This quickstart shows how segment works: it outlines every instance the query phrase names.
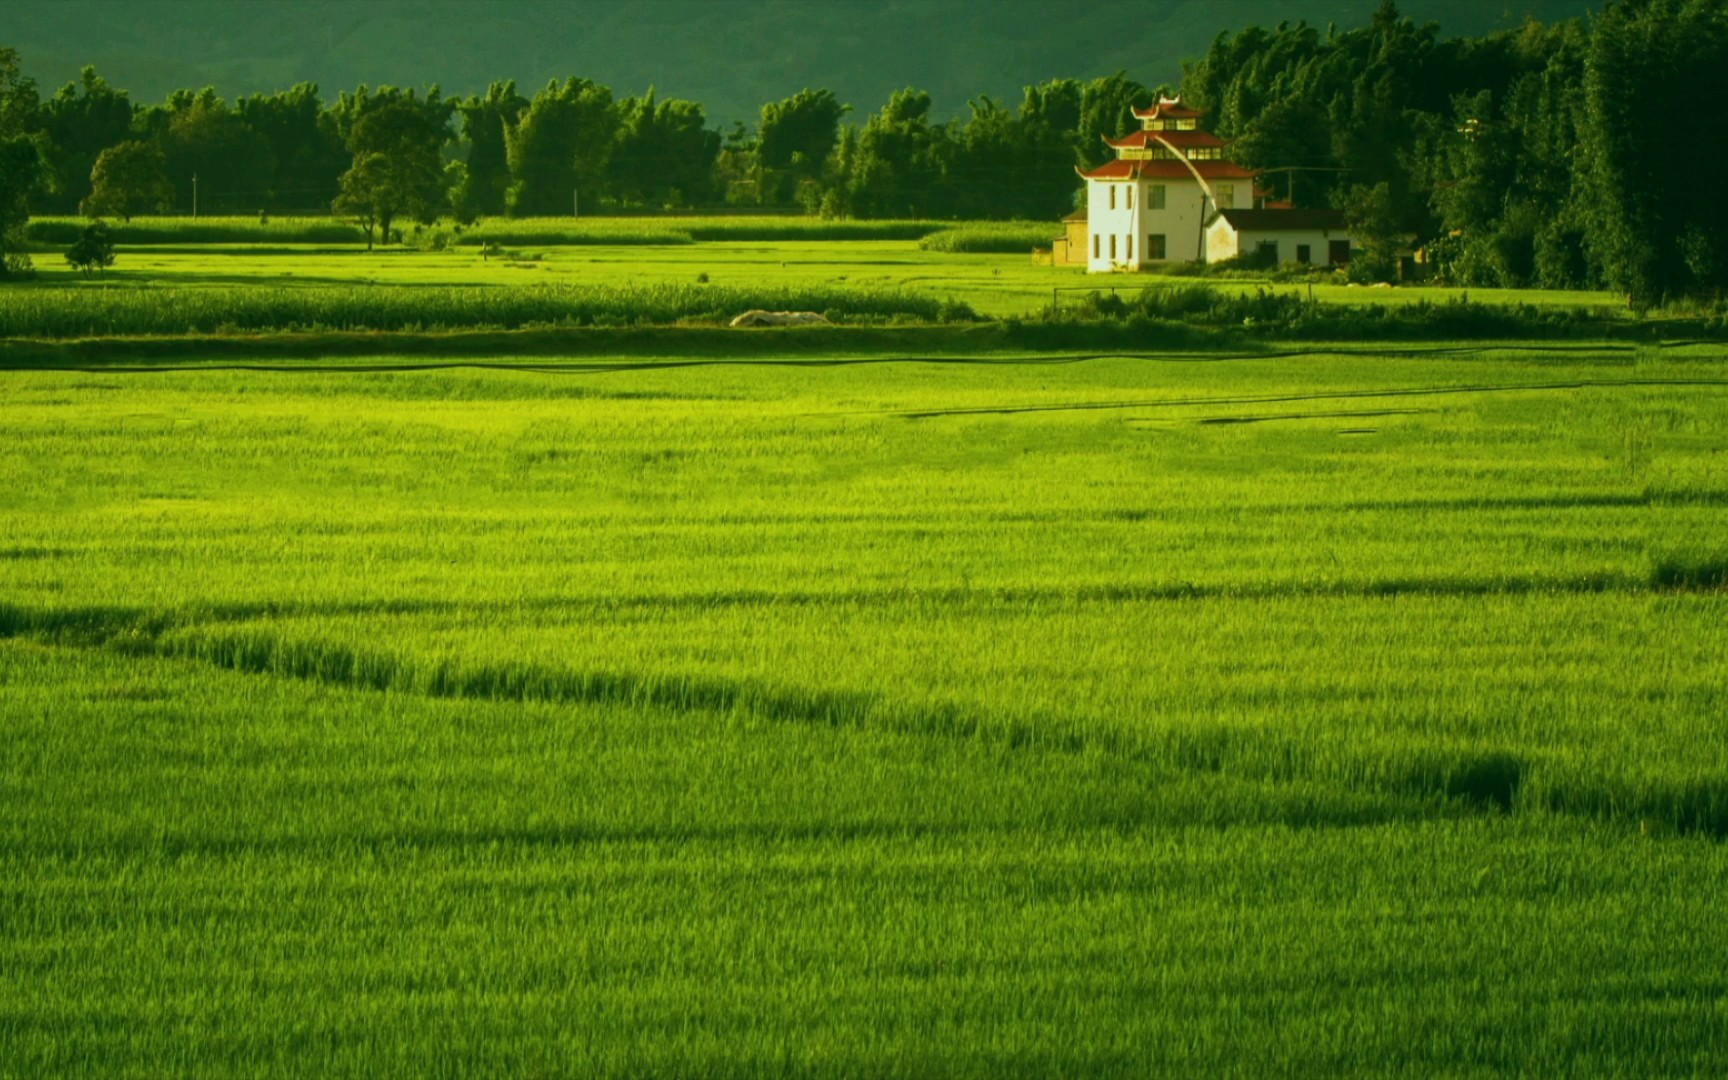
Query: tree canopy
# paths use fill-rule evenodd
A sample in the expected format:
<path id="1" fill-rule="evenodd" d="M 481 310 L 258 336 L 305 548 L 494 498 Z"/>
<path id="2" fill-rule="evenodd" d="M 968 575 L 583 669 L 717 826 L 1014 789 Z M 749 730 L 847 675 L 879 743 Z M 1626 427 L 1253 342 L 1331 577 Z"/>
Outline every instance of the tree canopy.
<path id="1" fill-rule="evenodd" d="M 1133 110 L 1177 89 L 1273 196 L 1301 206 L 1342 208 L 1385 258 L 1422 243 L 1442 278 L 1466 285 L 1616 286 L 1638 303 L 1720 289 L 1728 275 L 1728 205 L 1705 194 L 1719 187 L 1728 118 L 1709 107 L 1728 58 L 1728 5 L 1721 0 L 1609 0 L 1597 16 L 1450 39 L 1383 0 L 1369 21 L 1350 30 L 1288 22 L 1224 30 L 1174 85 L 1141 83 L 1123 71 L 1087 80 L 1057 78 L 1025 88 L 1017 106 L 981 93 L 946 120 L 928 90 L 906 86 L 857 120 L 833 89 L 811 86 L 762 106 L 757 126 L 713 131 L 702 103 L 645 94 L 618 99 L 608 87 L 577 75 L 550 82 L 528 99 L 506 80 L 471 98 L 363 86 L 326 104 L 311 83 L 226 103 L 213 88 L 175 91 L 161 104 L 142 107 L 92 69 L 43 101 L 11 50 L 0 50 L 0 223 L 10 234 L 10 266 L 21 267 L 16 232 L 25 211 L 130 214 L 163 206 L 190 211 L 194 175 L 202 212 L 332 206 L 385 228 L 398 216 L 569 215 L 581 207 L 805 206 L 831 215 L 1056 218 L 1074 208 L 1084 187 L 1076 173 L 1115 156 L 1104 140 L 1135 128 Z"/>

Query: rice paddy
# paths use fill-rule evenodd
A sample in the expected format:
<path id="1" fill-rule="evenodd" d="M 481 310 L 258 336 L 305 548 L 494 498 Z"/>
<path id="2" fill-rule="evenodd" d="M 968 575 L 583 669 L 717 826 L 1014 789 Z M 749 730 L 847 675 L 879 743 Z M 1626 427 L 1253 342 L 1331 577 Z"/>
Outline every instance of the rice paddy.
<path id="1" fill-rule="evenodd" d="M 1325 345 L 1261 355 L 694 356 L 498 355 L 475 361 L 277 354 L 255 366 L 237 355 L 0 374 L 0 1076 L 119 1075 L 1719 1075 L 1728 1070 L 1728 619 L 1726 376 L 1719 345 Z M 415 296 L 519 312 L 578 293 L 592 304 L 765 288 L 857 306 L 895 295 L 921 320 L 958 300 L 1001 315 L 1044 269 L 895 240 L 747 245 L 550 247 L 528 273 L 446 250 L 379 256 L 401 288 L 342 289 L 360 254 L 164 251 L 107 286 L 53 280 L 0 295 L 0 311 L 48 323 L 93 296 L 146 322 L 100 332 L 167 333 L 201 302 L 197 271 L 233 275 L 229 311 L 296 300 L 406 313 Z M 888 250 L 923 269 L 884 283 L 835 282 L 834 259 L 880 260 Z M 509 273 L 565 274 L 556 287 L 509 289 Z"/>

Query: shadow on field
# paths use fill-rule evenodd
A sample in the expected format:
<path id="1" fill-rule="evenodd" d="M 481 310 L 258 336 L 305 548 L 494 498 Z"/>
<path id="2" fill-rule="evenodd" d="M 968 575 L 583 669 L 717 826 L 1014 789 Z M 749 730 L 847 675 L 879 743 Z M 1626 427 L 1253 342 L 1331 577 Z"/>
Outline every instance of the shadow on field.
<path id="1" fill-rule="evenodd" d="M 1705 342 L 1568 344 L 1503 342 L 1388 346 L 1378 343 L 1281 345 L 1226 335 L 1168 343 L 1168 348 L 1149 352 L 1141 342 L 1094 346 L 1079 342 L 1026 342 L 1004 323 L 898 326 L 853 325 L 743 329 L 712 325 L 391 331 L 333 330 L 60 339 L 0 338 L 0 369 L 144 372 L 184 370 L 244 370 L 294 373 L 407 372 L 465 367 L 544 374 L 595 374 L 665 367 L 779 363 L 813 367 L 892 363 L 1043 365 L 1108 360 L 1152 362 L 1218 362 L 1329 357 L 1436 358 L 1494 354 L 1615 356 L 1614 367 L 1628 366 L 1639 348 L 1682 348 Z M 495 361 L 499 357 L 667 357 L 639 364 L 578 362 Z M 408 362 L 348 364 L 320 362 L 343 358 L 401 357 Z M 310 277 L 279 284 L 314 283 Z M 970 411 L 1031 411 L 987 408 Z"/>
<path id="2" fill-rule="evenodd" d="M 740 715 L 805 726 L 862 728 L 910 736 L 974 741 L 1015 751 L 1106 754 L 1153 768 L 1209 773 L 1257 784 L 1310 783 L 1324 789 L 1416 799 L 1435 813 L 1466 811 L 1503 815 L 1528 807 L 1620 820 L 1655 819 L 1684 832 L 1728 837 L 1728 782 L 1598 773 L 1543 776 L 1539 762 L 1505 749 L 1474 744 L 1358 743 L 1295 738 L 1196 718 L 1183 725 L 1145 729 L 1092 726 L 1082 717 L 1058 715 L 1006 716 L 956 702 L 912 702 L 875 690 L 830 689 L 674 671 L 584 670 L 523 661 L 471 661 L 449 656 L 431 657 L 283 635 L 270 619 L 339 614 L 473 613 L 477 608 L 449 603 L 386 602 L 349 605 L 253 604 L 169 612 L 113 607 L 37 609 L 0 604 L 0 637 L 24 637 L 50 645 L 102 648 L 133 655 L 190 660 L 245 674 L 312 681 L 359 691 L 384 691 L 450 699 L 617 706 Z M 1675 584 L 1660 565 L 1642 588 L 1653 591 L 1680 588 L 1719 589 L 1728 581 L 1728 560 L 1720 561 Z M 849 599 L 761 593 L 681 597 L 681 604 L 853 602 Z M 1099 590 L 1090 599 L 1161 598 L 1155 591 Z M 589 605 L 664 604 L 668 598 L 586 600 Z M 549 599 L 536 606 L 567 611 L 585 602 Z M 1369 585 L 1348 595 L 1393 595 L 1383 585 Z M 921 595 L 979 599 L 966 589 Z M 1073 602 L 1079 596 L 1041 592 L 1031 595 Z M 1027 594 L 985 593 L 986 601 Z M 1533 774 L 1545 780 L 1527 796 Z M 898 589 L 883 598 L 909 599 Z M 1578 587 L 1600 587 L 1587 578 Z"/>
<path id="3" fill-rule="evenodd" d="M 1439 411 L 1434 409 L 1388 409 L 1384 410 L 1360 410 L 1209 417 L 1197 418 L 1194 422 L 1200 425 L 1217 425 L 1250 424 L 1284 421 L 1347 418 L 1378 417 L 1432 414 Z"/>
<path id="4" fill-rule="evenodd" d="M 1589 379 L 1558 382 L 1387 388 L 1375 390 L 1328 391 L 1302 394 L 1172 399 L 1153 399 L 1001 405 L 932 410 L 896 411 L 889 414 L 909 419 L 1073 411 L 1114 410 L 1136 408 L 1186 408 L 1204 406 L 1270 404 L 1334 400 L 1428 396 L 1578 391 L 1592 389 L 1662 388 L 1681 387 L 1728 387 L 1728 379 L 1686 379 L 1618 380 Z"/>
<path id="5" fill-rule="evenodd" d="M 1656 500 L 1646 494 L 1630 493 L 1576 493 L 1559 495 L 1526 497 L 1487 497 L 1479 496 L 1452 498 L 1383 500 L 1327 504 L 1308 504 L 1276 508 L 1289 512 L 1415 512 L 1428 511 L 1473 513 L 1487 511 L 1540 511 L 1608 508 L 1642 508 L 1656 505 Z"/>
<path id="6" fill-rule="evenodd" d="M 1466 597 L 1533 594 L 1553 595 L 1651 591 L 1674 588 L 1660 570 L 1645 576 L 1614 572 L 1518 577 L 1387 578 L 1352 581 L 1215 585 L 1198 583 L 1109 584 L 1063 588 L 1015 586 L 842 589 L 820 591 L 751 589 L 692 592 L 545 596 L 494 602 L 384 598 L 349 601 L 304 601 L 200 604 L 173 609 L 107 607 L 29 608 L 0 602 L 0 637 L 29 636 L 64 644 L 122 644 L 125 635 L 153 638 L 174 629 L 213 623 L 239 623 L 273 619 L 543 612 L 573 614 L 641 609 L 654 610 L 820 606 L 865 607 L 1058 607 L 1067 605 L 1301 598 L 1318 599 L 1363 599 L 1407 597 Z"/>

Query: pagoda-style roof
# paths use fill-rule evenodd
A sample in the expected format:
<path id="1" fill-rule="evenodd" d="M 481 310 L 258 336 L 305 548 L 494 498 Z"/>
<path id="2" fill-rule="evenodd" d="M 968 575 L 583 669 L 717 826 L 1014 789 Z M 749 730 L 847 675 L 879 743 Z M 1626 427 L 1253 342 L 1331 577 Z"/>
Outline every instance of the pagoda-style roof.
<path id="1" fill-rule="evenodd" d="M 1190 108 L 1182 104 L 1180 96 L 1173 98 L 1161 97 L 1151 108 L 1143 110 L 1136 107 L 1133 111 L 1135 117 L 1143 120 L 1154 119 L 1197 119 L 1204 115 L 1201 111 Z"/>
<path id="2" fill-rule="evenodd" d="M 1083 178 L 1097 180 L 1169 179 L 1191 179 L 1195 173 L 1208 180 L 1244 180 L 1256 177 L 1257 173 L 1227 160 L 1182 161 L 1173 159 L 1135 160 L 1118 159 L 1104 164 L 1092 170 L 1079 173 Z"/>
<path id="3" fill-rule="evenodd" d="M 1213 147 L 1222 148 L 1227 143 L 1212 133 L 1195 129 L 1195 130 L 1136 131 L 1116 139 L 1105 138 L 1106 144 L 1117 149 L 1146 149 L 1168 144 L 1173 147 L 1184 150 L 1199 147 Z"/>

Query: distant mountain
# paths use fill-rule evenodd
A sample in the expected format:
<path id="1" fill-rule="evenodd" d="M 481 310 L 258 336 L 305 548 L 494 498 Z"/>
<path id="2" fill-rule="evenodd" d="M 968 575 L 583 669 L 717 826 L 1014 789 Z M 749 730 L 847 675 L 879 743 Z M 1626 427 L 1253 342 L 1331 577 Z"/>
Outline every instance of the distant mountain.
<path id="1" fill-rule="evenodd" d="M 1346 28 L 1366 23 L 1378 0 L 366 0 L 7 0 L 0 18 L 0 44 L 20 48 L 26 68 L 50 93 L 88 63 L 140 102 L 157 102 L 173 89 L 214 84 L 225 97 L 315 81 L 327 98 L 358 84 L 441 85 L 447 93 L 472 93 L 493 80 L 513 78 L 529 93 L 550 79 L 577 74 L 611 86 L 620 97 L 656 86 L 661 96 L 702 101 L 715 124 L 754 120 L 761 104 L 809 87 L 829 87 L 863 114 L 879 107 L 892 90 L 911 85 L 930 91 L 944 116 L 964 112 L 966 100 L 981 94 L 1016 102 L 1022 86 L 1055 77 L 1087 78 L 1122 70 L 1147 85 L 1179 81 L 1182 61 L 1199 56 L 1220 31 L 1298 20 Z M 1551 22 L 1599 9 L 1601 0 L 1403 0 L 1399 9 L 1421 22 L 1438 21 L 1445 36 L 1474 35 L 1518 25 L 1527 15 Z"/>

